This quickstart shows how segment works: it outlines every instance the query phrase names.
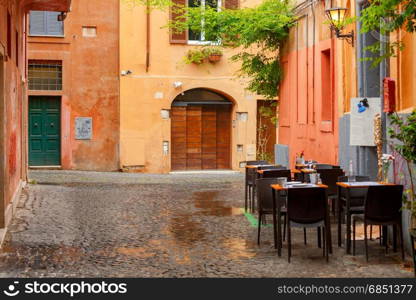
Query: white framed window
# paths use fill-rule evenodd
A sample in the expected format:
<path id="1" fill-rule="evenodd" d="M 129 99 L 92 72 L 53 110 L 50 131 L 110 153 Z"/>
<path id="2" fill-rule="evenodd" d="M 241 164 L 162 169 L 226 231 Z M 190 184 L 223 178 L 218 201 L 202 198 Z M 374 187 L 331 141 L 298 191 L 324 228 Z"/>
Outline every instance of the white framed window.
<path id="1" fill-rule="evenodd" d="M 213 41 L 206 37 L 204 30 L 200 31 L 194 31 L 190 29 L 188 31 L 188 44 L 193 45 L 204 45 L 219 44 L 219 42 L 217 41 Z M 204 10 L 206 6 L 207 7 L 217 8 L 217 12 L 221 10 L 222 2 L 222 0 L 188 0 L 188 6 L 191 7 L 201 7 L 201 10 Z M 201 27 L 202 29 L 204 26 L 204 20 L 202 20 Z"/>

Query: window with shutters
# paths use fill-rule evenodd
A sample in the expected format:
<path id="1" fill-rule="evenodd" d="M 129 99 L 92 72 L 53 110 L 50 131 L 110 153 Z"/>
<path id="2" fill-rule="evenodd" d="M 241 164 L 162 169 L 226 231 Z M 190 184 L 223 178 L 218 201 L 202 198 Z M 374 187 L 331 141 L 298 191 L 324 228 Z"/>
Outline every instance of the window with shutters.
<path id="1" fill-rule="evenodd" d="M 188 44 L 206 44 L 215 43 L 215 41 L 212 41 L 212 38 L 208 37 L 204 31 L 196 31 L 189 29 L 188 32 Z M 206 7 L 217 8 L 218 12 L 221 8 L 222 2 L 222 0 L 188 0 L 188 6 L 191 7 L 201 7 L 201 9 L 205 9 Z M 204 21 L 202 18 L 201 28 L 205 27 L 204 26 Z"/>
<path id="2" fill-rule="evenodd" d="M 28 64 L 28 70 L 29 90 L 62 90 L 62 61 L 48 61 L 34 60 L 30 60 Z"/>
<path id="3" fill-rule="evenodd" d="M 63 21 L 58 21 L 58 17 L 60 14 L 60 12 L 40 11 L 31 11 L 30 14 L 29 35 L 34 36 L 45 36 L 64 37 L 64 30 Z"/>

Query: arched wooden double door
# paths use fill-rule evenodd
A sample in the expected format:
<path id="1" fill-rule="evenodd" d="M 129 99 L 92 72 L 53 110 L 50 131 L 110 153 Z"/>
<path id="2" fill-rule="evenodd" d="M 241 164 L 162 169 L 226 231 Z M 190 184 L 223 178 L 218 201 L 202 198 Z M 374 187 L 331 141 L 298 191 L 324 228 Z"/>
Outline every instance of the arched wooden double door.
<path id="1" fill-rule="evenodd" d="M 171 170 L 188 170 L 229 169 L 231 158 L 231 115 L 232 103 L 223 96 L 208 90 L 202 89 L 195 89 L 186 92 L 176 98 L 172 105 L 171 112 L 171 142 L 172 146 L 171 161 Z"/>

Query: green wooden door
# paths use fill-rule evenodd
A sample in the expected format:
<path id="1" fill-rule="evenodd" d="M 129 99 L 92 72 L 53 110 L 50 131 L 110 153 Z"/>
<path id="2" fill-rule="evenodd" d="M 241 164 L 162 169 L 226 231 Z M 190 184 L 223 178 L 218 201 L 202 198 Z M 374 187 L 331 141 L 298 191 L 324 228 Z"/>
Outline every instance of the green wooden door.
<path id="1" fill-rule="evenodd" d="M 29 96 L 29 166 L 56 166 L 61 164 L 60 151 L 61 147 L 60 132 L 60 118 L 61 120 L 60 114 L 61 108 L 60 97 L 40 96 Z"/>

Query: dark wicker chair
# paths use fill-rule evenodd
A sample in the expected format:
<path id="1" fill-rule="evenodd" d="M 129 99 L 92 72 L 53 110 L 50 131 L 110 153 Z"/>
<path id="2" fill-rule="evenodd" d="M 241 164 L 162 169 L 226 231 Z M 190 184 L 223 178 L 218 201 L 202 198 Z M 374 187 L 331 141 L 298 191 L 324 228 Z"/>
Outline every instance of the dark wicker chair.
<path id="1" fill-rule="evenodd" d="M 331 206 L 334 216 L 335 214 L 335 205 L 338 194 L 338 186 L 335 184 L 338 182 L 338 178 L 345 175 L 344 171 L 342 169 L 334 168 L 336 169 L 333 168 L 329 169 L 318 169 L 317 172 L 320 176 L 322 183 L 328 186 L 327 192 L 328 196 L 328 200 L 331 204 Z"/>
<path id="2" fill-rule="evenodd" d="M 271 186 L 272 184 L 276 184 L 277 182 L 276 178 L 264 178 L 260 179 L 257 179 L 256 186 L 257 184 L 257 199 L 258 221 L 258 229 L 257 242 L 260 246 L 260 240 L 261 224 L 264 220 L 264 215 L 272 215 L 273 211 L 273 192 Z M 287 201 L 281 201 L 281 215 L 284 217 L 284 227 L 286 222 L 286 215 L 285 202 Z M 285 226 L 283 231 L 285 233 Z M 281 220 L 277 220 L 278 222 Z"/>
<path id="3" fill-rule="evenodd" d="M 255 169 L 246 168 L 245 179 L 245 210 L 247 211 L 248 206 L 248 202 L 251 197 L 252 190 L 251 189 L 254 184 L 255 178 L 256 178 L 254 172 Z M 268 164 L 268 162 L 264 160 L 256 160 L 254 161 L 246 161 L 246 165 L 264 165 Z"/>
<path id="4" fill-rule="evenodd" d="M 327 164 L 317 164 L 315 165 L 316 169 L 333 169 L 333 165 Z"/>
<path id="5" fill-rule="evenodd" d="M 288 262 L 290 262 L 291 254 L 291 226 L 306 227 L 317 227 L 318 229 L 323 228 L 324 233 L 323 236 L 323 254 L 327 261 L 329 256 L 331 236 L 327 198 L 326 188 L 290 188 L 288 190 L 286 215 L 287 213 L 287 231 L 288 253 Z"/>
<path id="6" fill-rule="evenodd" d="M 373 225 L 386 226 L 391 225 L 397 228 L 398 230 L 401 249 L 402 260 L 404 260 L 403 232 L 402 223 L 402 209 L 403 185 L 393 185 L 389 186 L 382 185 L 380 186 L 370 186 L 368 189 L 367 195 L 364 202 L 364 215 L 353 215 L 353 255 L 355 255 L 355 237 L 356 221 L 361 219 L 364 223 L 364 235 L 366 258 L 368 262 L 368 251 L 367 228 L 368 225 Z"/>
<path id="7" fill-rule="evenodd" d="M 286 177 L 288 181 L 291 181 L 291 171 L 286 169 L 281 169 L 271 170 L 267 169 L 266 171 L 265 169 L 262 175 L 262 178 L 271 178 Z"/>

